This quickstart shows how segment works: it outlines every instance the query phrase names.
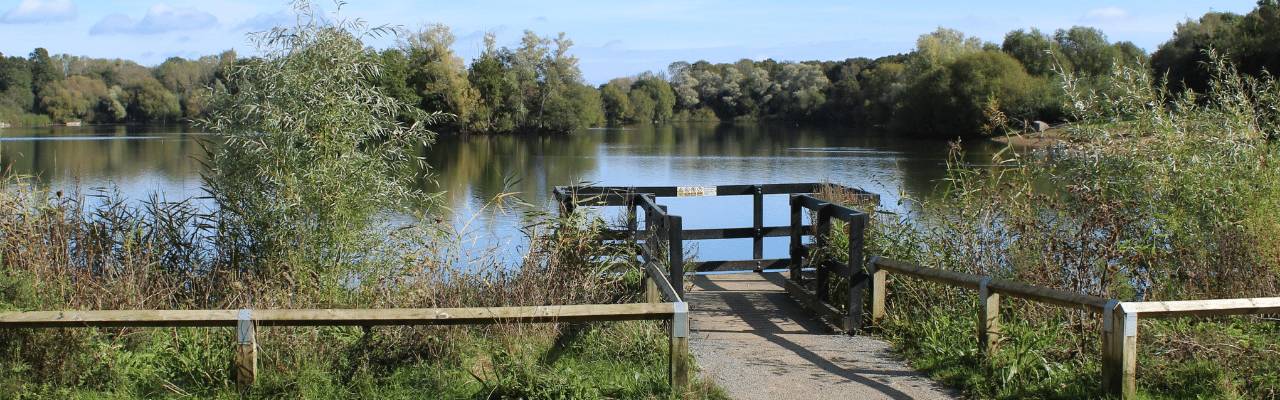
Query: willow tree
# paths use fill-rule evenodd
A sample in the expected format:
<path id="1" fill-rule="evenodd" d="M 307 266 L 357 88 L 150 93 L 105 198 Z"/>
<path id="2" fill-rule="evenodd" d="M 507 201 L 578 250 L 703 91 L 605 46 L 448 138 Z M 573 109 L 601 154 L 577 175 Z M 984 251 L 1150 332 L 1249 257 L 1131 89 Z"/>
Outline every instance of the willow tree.
<path id="1" fill-rule="evenodd" d="M 434 141 L 434 133 L 424 128 L 441 114 L 428 114 L 385 93 L 374 84 L 380 72 L 377 55 L 365 50 L 362 38 L 393 33 L 386 27 L 369 28 L 361 21 L 317 16 L 309 2 L 294 3 L 299 23 L 291 28 L 276 28 L 253 37 L 262 57 L 237 62 L 226 71 L 226 88 L 215 92 L 208 117 L 199 121 L 202 128 L 219 135 L 225 143 L 208 146 L 207 189 L 219 207 L 223 249 L 253 271 L 303 286 L 318 285 L 329 288 L 351 277 L 351 266 L 357 265 L 365 249 L 381 236 L 371 231 L 386 210 L 401 210 L 429 196 L 413 186 L 414 175 L 425 167 L 415 150 Z M 408 115 L 411 122 L 400 122 L 396 117 Z"/>

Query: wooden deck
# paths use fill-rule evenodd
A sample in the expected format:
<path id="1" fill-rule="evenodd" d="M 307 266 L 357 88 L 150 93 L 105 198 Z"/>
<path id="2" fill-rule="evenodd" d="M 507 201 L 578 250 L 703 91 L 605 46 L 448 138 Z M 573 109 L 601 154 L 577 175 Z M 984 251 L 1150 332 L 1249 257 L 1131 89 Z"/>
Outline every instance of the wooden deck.
<path id="1" fill-rule="evenodd" d="M 782 286 L 787 274 L 770 273 L 766 274 L 746 273 L 696 276 L 689 279 L 686 298 L 690 305 L 691 325 L 690 347 L 704 376 L 711 379 L 734 399 L 948 399 L 956 397 L 939 385 L 918 373 L 892 354 L 887 343 L 867 336 L 851 336 L 835 333 L 788 297 Z"/>

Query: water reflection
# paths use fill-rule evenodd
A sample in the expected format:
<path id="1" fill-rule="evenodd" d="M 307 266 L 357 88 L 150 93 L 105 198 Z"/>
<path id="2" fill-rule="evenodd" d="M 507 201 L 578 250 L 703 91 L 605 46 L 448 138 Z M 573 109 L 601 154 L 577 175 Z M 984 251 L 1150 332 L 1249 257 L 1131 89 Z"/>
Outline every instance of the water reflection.
<path id="1" fill-rule="evenodd" d="M 0 130 L 0 167 L 7 168 L 14 174 L 33 177 L 60 190 L 118 187 L 122 195 L 131 199 L 145 199 L 152 193 L 158 192 L 169 199 L 176 200 L 201 195 L 199 174 L 201 166 L 199 160 L 203 153 L 196 139 L 201 135 L 185 125 L 158 126 L 148 125 L 112 125 L 104 126 L 30 128 L 11 128 Z"/>
<path id="2" fill-rule="evenodd" d="M 460 225 L 475 218 L 484 222 L 470 225 L 477 236 L 506 239 L 516 234 L 522 221 L 516 216 L 480 212 L 488 200 L 505 191 L 514 191 L 533 204 L 548 206 L 551 187 L 582 182 L 623 186 L 740 184 L 827 181 L 866 189 L 882 194 L 883 204 L 892 210 L 902 210 L 902 196 L 917 198 L 929 195 L 943 176 L 948 150 L 947 143 L 906 139 L 852 130 L 774 125 L 679 124 L 589 131 L 570 136 L 540 137 L 517 136 L 443 137 L 426 155 L 436 169 L 436 182 L 427 188 L 445 190 Z M 712 199 L 664 199 L 674 213 L 685 216 L 686 228 L 750 226 L 750 202 L 748 198 L 716 198 Z M 749 239 L 697 243 L 700 259 L 739 258 L 751 252 Z M 766 225 L 787 224 L 785 195 L 766 198 Z M 785 238 L 773 238 L 766 246 L 766 257 L 784 257 L 786 252 Z M 984 163 L 995 146 L 981 144 L 969 146 L 969 158 Z M 519 246 L 518 242 L 499 241 L 493 244 Z"/>
<path id="3" fill-rule="evenodd" d="M 604 185 L 707 185 L 828 181 L 882 193 L 884 206 L 900 210 L 901 196 L 926 197 L 943 176 L 948 145 L 940 142 L 912 140 L 848 129 L 805 127 L 782 125 L 681 124 L 592 130 L 565 136 L 445 136 L 423 154 L 432 168 L 432 180 L 423 182 L 424 189 L 445 191 L 443 203 L 448 206 L 457 225 L 467 227 L 478 246 L 497 245 L 519 254 L 519 228 L 526 223 L 520 213 L 502 214 L 484 206 L 501 192 L 518 192 L 523 199 L 535 205 L 549 205 L 551 187 L 586 182 Z M 12 168 L 13 173 L 37 177 L 46 183 L 60 188 L 118 186 L 123 196 L 141 200 L 158 191 L 172 200 L 201 195 L 199 174 L 202 152 L 197 141 L 202 135 L 185 126 L 95 126 L 0 130 L 0 165 Z M 685 216 L 685 227 L 750 226 L 749 198 L 702 199 L 667 199 L 673 213 Z M 741 258 L 750 252 L 749 239 L 695 244 L 701 258 Z M 766 225 L 787 224 L 785 195 L 766 198 Z M 768 241 L 765 257 L 785 256 L 785 237 Z M 983 144 L 969 146 L 969 158 L 984 162 L 994 146 Z"/>

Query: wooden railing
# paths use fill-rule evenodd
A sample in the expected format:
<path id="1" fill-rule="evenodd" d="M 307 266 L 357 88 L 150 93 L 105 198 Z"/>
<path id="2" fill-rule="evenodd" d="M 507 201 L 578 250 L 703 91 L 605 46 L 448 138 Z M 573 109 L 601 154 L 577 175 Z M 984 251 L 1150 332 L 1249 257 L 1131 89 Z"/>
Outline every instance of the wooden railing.
<path id="1" fill-rule="evenodd" d="M 646 221 L 650 221 L 650 217 L 661 219 L 666 215 L 664 206 L 656 204 L 656 199 L 666 197 L 707 197 L 752 196 L 752 226 L 746 227 L 691 229 L 671 229 L 666 231 L 665 240 L 693 240 L 752 239 L 752 255 L 751 259 L 697 261 L 689 263 L 688 267 L 695 273 L 745 271 L 760 272 L 764 270 L 785 268 L 790 265 L 792 259 L 764 259 L 764 239 L 768 237 L 790 237 L 798 228 L 805 236 L 814 228 L 808 225 L 764 226 L 764 197 L 768 195 L 811 194 L 830 188 L 878 200 L 877 194 L 835 184 L 823 183 L 786 183 L 773 184 L 698 186 L 562 186 L 554 188 L 553 193 L 562 213 L 571 212 L 581 206 L 621 206 L 625 208 L 628 226 L 624 229 L 611 230 L 605 234 L 609 238 L 620 240 L 645 239 L 638 234 L 637 219 L 637 208 L 641 208 L 646 214 Z M 680 216 L 671 215 L 677 222 Z M 663 213 L 656 213 L 655 209 L 662 209 Z M 667 223 L 661 220 L 656 223 Z"/>
<path id="2" fill-rule="evenodd" d="M 1104 351 L 1104 385 L 1110 393 L 1116 394 L 1125 399 L 1136 399 L 1137 331 L 1139 317 L 1177 317 L 1196 316 L 1200 317 L 1215 316 L 1259 314 L 1272 314 L 1280 312 L 1280 297 L 1264 298 L 1221 299 L 1209 300 L 1135 302 L 1120 302 L 1111 314 L 1111 322 L 1103 325 L 1109 329 L 1104 332 L 1104 345 L 1110 349 Z"/>
<path id="3" fill-rule="evenodd" d="M 871 277 L 871 317 L 874 324 L 885 318 L 886 281 L 889 273 L 901 274 L 943 284 L 977 291 L 979 308 L 977 317 L 979 349 L 989 355 L 998 348 L 1000 333 L 1000 295 L 1006 295 L 1060 307 L 1079 309 L 1099 315 L 1103 326 L 1101 337 L 1103 393 L 1126 400 L 1136 398 L 1137 346 L 1138 317 L 1156 317 L 1213 316 L 1280 313 L 1280 298 L 1261 298 L 1182 301 L 1125 302 L 1061 290 L 1030 285 L 971 274 L 924 267 L 904 262 L 876 257 L 871 257 L 867 263 Z"/>
<path id="4" fill-rule="evenodd" d="M 787 291 L 810 310 L 848 332 L 855 332 L 863 327 L 863 303 L 867 286 L 863 264 L 864 258 L 864 234 L 869 215 L 865 213 L 819 199 L 811 195 L 799 194 L 790 197 L 790 277 L 786 285 Z M 830 242 L 833 218 L 848 223 L 848 258 L 845 264 L 838 264 L 831 260 L 813 263 L 815 249 L 827 248 Z M 847 305 L 844 311 L 830 304 L 832 297 L 830 291 L 832 272 L 848 281 Z M 802 223 L 805 209 L 815 212 L 812 234 L 815 238 L 812 246 L 803 244 L 803 237 L 808 230 Z M 807 289 L 803 271 L 806 261 L 815 269 L 814 290 Z"/>
<path id="5" fill-rule="evenodd" d="M 1078 293 L 954 271 L 943 270 L 872 256 L 864 263 L 864 232 L 868 219 L 867 214 L 844 206 L 830 203 L 806 194 L 798 194 L 791 197 L 791 277 L 786 288 L 797 300 L 812 311 L 851 333 L 863 328 L 864 296 L 869 297 L 870 324 L 878 324 L 885 316 L 887 274 L 894 273 L 976 291 L 979 305 L 977 319 L 979 348 L 987 355 L 997 350 L 1001 333 L 999 308 L 1001 294 L 1059 307 L 1084 310 L 1099 316 L 1103 327 L 1101 336 L 1103 392 L 1122 399 L 1136 399 L 1137 327 L 1139 317 L 1213 316 L 1280 313 L 1280 298 L 1265 298 L 1151 302 L 1126 302 Z M 842 220 L 848 224 L 848 249 L 848 262 L 840 264 L 827 260 L 814 261 L 813 253 L 830 247 L 832 219 Z M 831 296 L 827 292 L 832 272 L 848 280 L 848 304 L 844 313 L 830 303 Z M 812 233 L 816 242 L 805 246 L 801 237 L 810 230 L 801 224 L 804 210 L 816 213 Z M 806 288 L 802 269 L 807 263 L 815 269 L 814 290 Z"/>
<path id="6" fill-rule="evenodd" d="M 371 309 L 215 310 L 110 310 L 88 311 L 36 311 L 0 313 L 0 329 L 26 328 L 143 327 L 236 327 L 236 336 L 234 380 L 242 387 L 251 386 L 256 379 L 258 346 L 255 333 L 258 327 L 273 326 L 336 326 L 433 325 L 582 322 L 637 320 L 670 320 L 672 328 L 669 378 L 673 392 L 679 393 L 688 388 L 687 344 L 688 328 L 688 306 L 682 302 L 658 303 L 569 305 L 510 307 Z"/>
<path id="7" fill-rule="evenodd" d="M 256 328 L 268 326 L 354 326 L 399 325 L 436 325 L 583 322 L 636 320 L 670 320 L 669 383 L 674 393 L 684 393 L 689 386 L 688 337 L 689 333 L 688 306 L 682 299 L 684 273 L 681 220 L 679 216 L 669 215 L 664 206 L 658 206 L 651 195 L 628 197 L 632 214 L 630 221 L 633 245 L 637 237 L 634 207 L 641 207 L 646 213 L 646 234 L 640 255 L 644 261 L 645 303 L 498 307 L 391 309 L 193 310 L 108 310 L 86 311 L 36 311 L 0 313 L 0 329 L 29 328 L 130 327 L 236 327 L 236 339 L 234 380 L 242 387 L 253 385 L 257 375 L 257 353 Z M 662 271 L 660 255 L 664 249 L 669 256 L 667 271 Z"/>

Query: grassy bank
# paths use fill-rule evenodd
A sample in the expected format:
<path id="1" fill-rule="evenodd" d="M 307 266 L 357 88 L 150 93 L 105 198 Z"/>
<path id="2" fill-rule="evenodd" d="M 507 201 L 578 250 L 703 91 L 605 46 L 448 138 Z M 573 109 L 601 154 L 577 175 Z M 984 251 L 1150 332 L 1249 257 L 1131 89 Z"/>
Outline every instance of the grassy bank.
<path id="1" fill-rule="evenodd" d="M 954 156 L 940 198 L 919 199 L 911 216 L 878 214 L 873 222 L 869 253 L 947 269 L 986 275 L 1126 301 L 1149 301 L 1276 296 L 1280 283 L 1280 247 L 1274 239 L 1280 230 L 1280 147 L 1275 142 L 1280 114 L 1280 86 L 1271 78 L 1240 75 L 1226 62 L 1218 62 L 1212 92 L 1171 96 L 1147 72 L 1122 68 L 1114 72 L 1107 95 L 1078 88 L 1069 75 L 1064 88 L 1081 123 L 1067 126 L 1054 145 L 1029 149 L 1009 148 L 992 159 L 993 167 L 969 167 Z M 1007 324 L 1000 351 L 988 357 L 980 354 L 975 333 L 976 298 L 972 293 L 895 275 L 889 283 L 889 314 L 882 331 L 916 367 L 977 398 L 1100 398 L 1100 320 L 1094 315 L 1011 299 L 1004 300 L 1000 316 Z M 1280 325 L 1266 315 L 1224 318 L 1143 319 L 1139 329 L 1138 384 L 1142 396 L 1152 398 L 1280 398 Z"/>

